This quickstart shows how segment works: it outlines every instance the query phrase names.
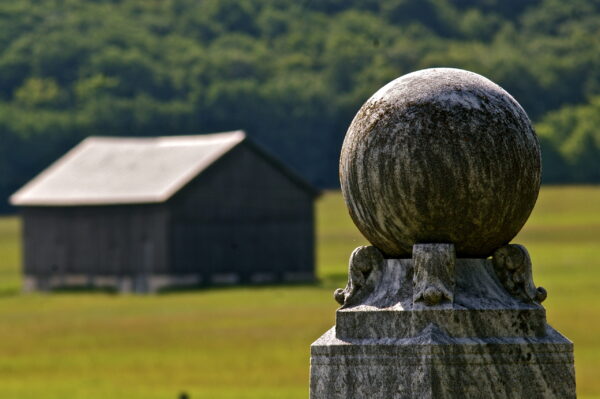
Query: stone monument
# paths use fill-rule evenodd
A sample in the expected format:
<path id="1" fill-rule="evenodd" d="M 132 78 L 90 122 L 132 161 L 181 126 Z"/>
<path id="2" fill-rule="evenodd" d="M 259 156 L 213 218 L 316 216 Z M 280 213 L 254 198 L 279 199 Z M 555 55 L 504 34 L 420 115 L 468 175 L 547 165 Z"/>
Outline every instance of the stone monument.
<path id="1" fill-rule="evenodd" d="M 573 344 L 547 324 L 542 301 L 547 297 L 544 288 L 534 286 L 530 256 L 523 245 L 509 244 L 527 220 L 536 201 L 540 185 L 541 163 L 539 144 L 525 111 L 506 91 L 481 75 L 458 69 L 438 68 L 419 71 L 400 77 L 377 91 L 359 110 L 346 135 L 340 159 L 341 189 L 352 219 L 372 246 L 358 247 L 350 256 L 347 287 L 335 291 L 334 296 L 341 306 L 336 313 L 336 325 L 311 345 L 310 399 L 508 398 L 523 399 L 576 398 Z"/>

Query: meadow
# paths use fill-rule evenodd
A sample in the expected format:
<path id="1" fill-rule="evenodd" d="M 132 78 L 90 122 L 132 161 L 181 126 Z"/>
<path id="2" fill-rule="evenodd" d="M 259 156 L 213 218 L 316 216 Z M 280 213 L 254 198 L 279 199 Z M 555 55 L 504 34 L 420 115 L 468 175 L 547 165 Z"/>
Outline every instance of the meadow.
<path id="1" fill-rule="evenodd" d="M 348 255 L 355 247 L 366 243 L 351 222 L 338 192 L 327 192 L 317 202 L 317 259 L 319 282 L 311 285 L 217 288 L 142 296 L 113 294 L 104 292 L 66 292 L 47 294 L 20 294 L 20 225 L 17 217 L 0 217 L 0 398 L 19 399 L 179 398 L 184 391 L 192 399 L 269 399 L 306 398 L 308 393 L 309 345 L 333 324 L 336 304 L 332 297 L 333 290 L 345 284 Z M 548 321 L 575 343 L 578 398 L 583 399 L 600 398 L 600 191 L 600 187 L 543 187 L 533 215 L 515 241 L 527 245 L 533 260 L 535 282 L 548 290 L 547 309 Z"/>

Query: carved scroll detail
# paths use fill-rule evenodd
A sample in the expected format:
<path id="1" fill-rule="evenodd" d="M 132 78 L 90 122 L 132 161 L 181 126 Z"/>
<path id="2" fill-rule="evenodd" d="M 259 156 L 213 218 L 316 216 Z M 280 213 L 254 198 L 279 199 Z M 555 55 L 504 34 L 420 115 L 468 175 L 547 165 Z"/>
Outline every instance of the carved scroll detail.
<path id="1" fill-rule="evenodd" d="M 454 299 L 455 275 L 454 276 L 455 260 L 455 252 L 453 244 L 415 244 L 413 247 L 413 265 L 414 269 L 413 280 L 413 307 L 430 306 L 442 306 L 451 307 Z"/>
<path id="2" fill-rule="evenodd" d="M 348 283 L 344 289 L 339 288 L 334 293 L 334 297 L 337 302 L 344 307 L 359 303 L 363 299 L 374 289 L 374 286 L 381 272 L 381 265 L 384 259 L 382 254 L 375 246 L 362 246 L 355 249 L 350 257 L 348 275 Z"/>
<path id="3" fill-rule="evenodd" d="M 533 281 L 532 272 L 532 266 L 529 254 L 527 250 L 524 246 L 517 244 L 509 244 L 498 249 L 494 252 L 492 260 L 496 274 L 506 290 L 512 295 L 527 302 L 536 302 L 541 303 L 547 298 L 547 291 L 542 287 L 536 287 Z"/>

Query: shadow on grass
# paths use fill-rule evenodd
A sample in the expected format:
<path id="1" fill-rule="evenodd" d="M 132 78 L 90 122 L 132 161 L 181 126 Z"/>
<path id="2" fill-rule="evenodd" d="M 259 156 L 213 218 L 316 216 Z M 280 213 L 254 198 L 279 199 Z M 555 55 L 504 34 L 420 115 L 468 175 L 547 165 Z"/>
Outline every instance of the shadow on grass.
<path id="1" fill-rule="evenodd" d="M 167 287 L 159 290 L 156 294 L 161 295 L 169 295 L 190 293 L 199 292 L 204 292 L 221 291 L 243 289 L 254 289 L 258 290 L 274 288 L 299 287 L 317 287 L 321 285 L 320 281 L 314 280 L 315 281 L 303 282 L 279 282 L 257 283 L 248 283 L 226 284 L 203 284 Z"/>
<path id="2" fill-rule="evenodd" d="M 6 286 L 4 287 L 0 287 L 0 298 L 16 296 L 22 293 L 20 287 L 12 286 Z"/>
<path id="3" fill-rule="evenodd" d="M 36 290 L 33 292 L 23 292 L 20 287 L 0 287 L 0 298 L 5 298 L 14 297 L 22 295 L 34 294 L 78 294 L 82 293 L 89 294 L 100 294 L 105 295 L 107 294 L 114 295 L 119 293 L 115 288 L 105 287 L 72 286 L 67 287 L 58 287 L 47 290 Z"/>
<path id="4" fill-rule="evenodd" d="M 112 295 L 119 294 L 119 291 L 114 287 L 101 287 L 85 285 L 76 285 L 72 286 L 62 286 L 53 288 L 50 290 L 43 290 L 39 292 L 66 294 L 77 294 L 81 293 L 90 294 L 110 294 Z"/>
<path id="5" fill-rule="evenodd" d="M 346 287 L 347 279 L 347 272 L 341 273 L 329 273 L 312 281 L 306 282 L 279 282 L 257 283 L 247 283 L 243 282 L 235 284 L 204 284 L 180 286 L 166 287 L 158 291 L 157 294 L 162 295 L 169 295 L 183 293 L 203 292 L 214 291 L 242 289 L 258 289 L 281 288 L 291 287 L 306 288 L 310 287 L 314 288 L 333 289 Z"/>
<path id="6" fill-rule="evenodd" d="M 294 282 L 275 282 L 255 283 L 243 282 L 235 284 L 205 284 L 174 286 L 165 287 L 154 293 L 149 293 L 121 292 L 116 287 L 106 286 L 93 286 L 87 285 L 61 286 L 46 290 L 37 290 L 38 293 L 69 295 L 84 294 L 113 295 L 128 294 L 149 295 L 171 295 L 195 293 L 232 290 L 244 289 L 249 290 L 278 289 L 276 288 L 319 288 L 335 290 L 337 288 L 342 288 L 346 285 L 347 277 L 347 273 L 330 273 L 312 281 Z M 21 287 L 9 285 L 11 286 L 0 286 L 0 298 L 16 296 L 23 294 Z"/>

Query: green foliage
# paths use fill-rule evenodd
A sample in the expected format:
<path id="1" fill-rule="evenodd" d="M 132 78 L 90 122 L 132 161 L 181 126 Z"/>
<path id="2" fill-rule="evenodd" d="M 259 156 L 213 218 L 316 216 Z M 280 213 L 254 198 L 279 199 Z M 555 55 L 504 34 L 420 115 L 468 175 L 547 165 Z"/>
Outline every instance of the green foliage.
<path id="1" fill-rule="evenodd" d="M 483 74 L 507 89 L 525 108 L 534 121 L 547 121 L 563 107 L 586 106 L 600 91 L 600 3 L 596 0 L 455 0 L 322 0 L 318 1 L 262 0 L 100 0 L 83 2 L 74 0 L 0 2 L 0 145 L 2 153 L 19 153 L 0 158 L 0 198 L 4 198 L 83 137 L 93 134 L 130 135 L 161 135 L 208 132 L 242 128 L 317 185 L 328 187 L 337 185 L 337 157 L 344 133 L 359 106 L 379 87 L 402 74 L 425 67 L 444 66 L 464 68 Z M 593 161 L 600 156 L 590 133 L 574 133 L 585 130 L 582 112 L 569 117 L 577 119 L 556 137 L 542 140 L 548 181 L 600 181 Z"/>
<path id="2" fill-rule="evenodd" d="M 60 105 L 61 89 L 54 79 L 30 78 L 25 81 L 21 87 L 16 90 L 14 94 L 15 102 L 18 104 L 29 108 L 39 106 L 56 106 Z"/>
<path id="3" fill-rule="evenodd" d="M 538 125 L 538 132 L 540 136 L 555 147 L 573 172 L 572 179 L 579 182 L 594 181 L 600 181 L 600 95 L 592 98 L 589 104 L 580 106 L 567 106 L 557 111 L 549 113 Z"/>

